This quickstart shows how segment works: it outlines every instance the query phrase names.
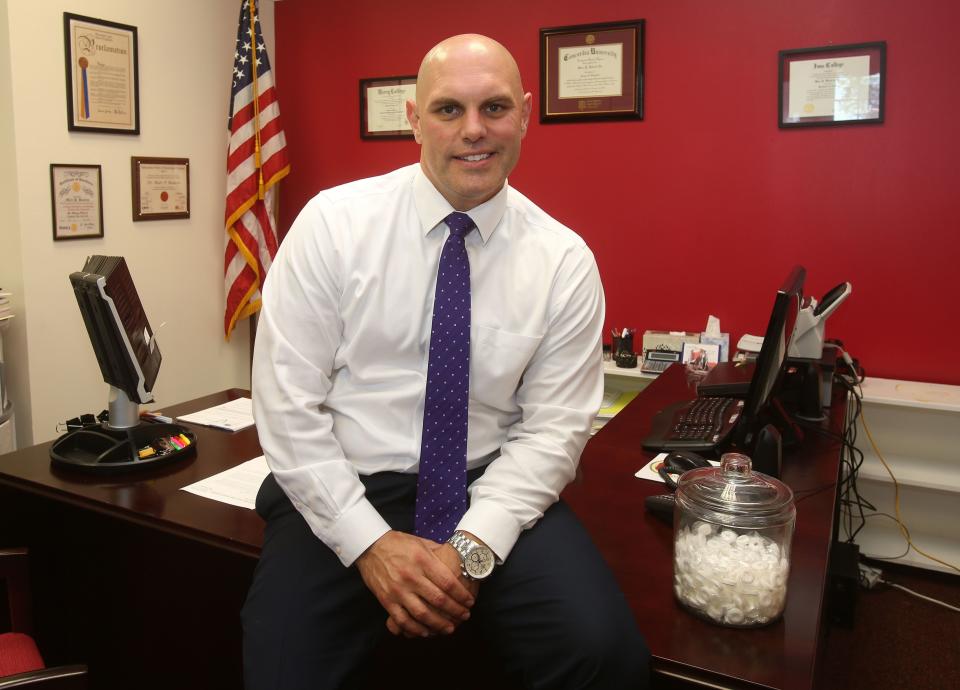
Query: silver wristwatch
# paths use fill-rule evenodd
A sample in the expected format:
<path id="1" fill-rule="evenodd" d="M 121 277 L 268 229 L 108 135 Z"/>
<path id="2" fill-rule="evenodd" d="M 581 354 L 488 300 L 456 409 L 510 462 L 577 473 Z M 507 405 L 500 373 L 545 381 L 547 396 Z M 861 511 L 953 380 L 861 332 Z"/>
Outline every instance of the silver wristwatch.
<path id="1" fill-rule="evenodd" d="M 496 563 L 496 557 L 490 548 L 473 540 L 461 531 L 455 531 L 447 542 L 453 546 L 460 556 L 462 574 L 469 579 L 478 581 L 487 578 L 492 572 Z"/>

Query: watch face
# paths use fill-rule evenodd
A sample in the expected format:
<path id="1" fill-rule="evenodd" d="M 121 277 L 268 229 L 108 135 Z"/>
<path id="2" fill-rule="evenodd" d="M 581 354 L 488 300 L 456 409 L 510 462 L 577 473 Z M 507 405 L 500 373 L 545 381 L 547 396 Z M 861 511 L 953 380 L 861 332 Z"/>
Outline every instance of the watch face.
<path id="1" fill-rule="evenodd" d="M 463 562 L 464 569 L 471 578 L 480 579 L 484 578 L 491 573 L 494 566 L 494 558 L 492 553 L 488 548 L 482 547 L 478 547 L 471 550 L 466 556 Z"/>

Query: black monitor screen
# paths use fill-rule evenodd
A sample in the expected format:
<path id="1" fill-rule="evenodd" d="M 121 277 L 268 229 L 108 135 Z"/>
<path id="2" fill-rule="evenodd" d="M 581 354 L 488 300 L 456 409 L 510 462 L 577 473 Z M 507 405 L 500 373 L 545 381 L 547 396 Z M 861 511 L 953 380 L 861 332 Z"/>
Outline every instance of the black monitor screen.
<path id="1" fill-rule="evenodd" d="M 805 277 L 805 268 L 795 266 L 777 293 L 760 352 L 757 358 L 747 397 L 745 403 L 740 424 L 741 436 L 755 431 L 757 417 L 767 404 L 783 370 L 783 365 L 789 346 L 789 340 L 793 332 L 803 295 L 803 288 Z"/>

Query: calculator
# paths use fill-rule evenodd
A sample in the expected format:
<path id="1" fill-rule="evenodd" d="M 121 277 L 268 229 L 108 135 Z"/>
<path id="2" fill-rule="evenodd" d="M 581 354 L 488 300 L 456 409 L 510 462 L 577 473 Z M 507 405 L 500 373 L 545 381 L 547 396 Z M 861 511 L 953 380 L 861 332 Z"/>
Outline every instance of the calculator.
<path id="1" fill-rule="evenodd" d="M 681 353 L 676 351 L 666 350 L 647 350 L 644 354 L 643 362 L 641 368 L 642 373 L 658 374 L 662 372 L 673 363 L 680 361 Z"/>

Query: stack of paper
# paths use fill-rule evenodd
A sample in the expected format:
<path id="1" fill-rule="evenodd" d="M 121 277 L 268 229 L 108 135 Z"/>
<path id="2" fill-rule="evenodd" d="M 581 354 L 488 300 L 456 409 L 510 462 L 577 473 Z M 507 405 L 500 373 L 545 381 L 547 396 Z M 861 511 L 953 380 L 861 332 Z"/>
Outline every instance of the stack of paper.
<path id="1" fill-rule="evenodd" d="M 229 402 L 191 414 L 183 415 L 176 418 L 180 421 L 214 427 L 230 431 L 237 431 L 253 425 L 254 421 L 252 410 L 252 402 L 250 398 L 239 398 Z"/>
<path id="2" fill-rule="evenodd" d="M 595 434 L 600 429 L 632 400 L 637 396 L 639 391 L 622 391 L 612 388 L 605 389 L 600 409 L 592 427 L 591 434 Z"/>

